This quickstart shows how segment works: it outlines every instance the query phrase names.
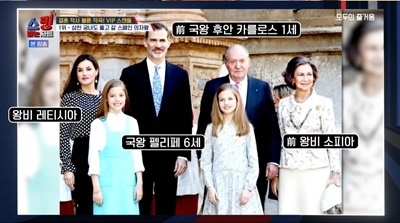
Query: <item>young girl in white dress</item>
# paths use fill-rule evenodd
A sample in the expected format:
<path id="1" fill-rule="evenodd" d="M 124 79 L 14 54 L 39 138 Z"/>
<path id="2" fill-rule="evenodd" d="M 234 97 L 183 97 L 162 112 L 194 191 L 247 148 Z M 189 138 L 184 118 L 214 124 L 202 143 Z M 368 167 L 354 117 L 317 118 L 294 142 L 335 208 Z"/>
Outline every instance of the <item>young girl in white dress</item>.
<path id="1" fill-rule="evenodd" d="M 204 178 L 207 191 L 203 214 L 233 215 L 238 214 L 263 214 L 262 206 L 256 185 L 259 172 L 257 150 L 253 127 L 248 120 L 238 91 L 234 85 L 228 83 L 220 86 L 217 91 L 214 97 L 211 116 L 213 122 L 207 126 L 205 134 L 205 147 L 202 152 L 201 161 L 201 168 L 204 174 Z"/>

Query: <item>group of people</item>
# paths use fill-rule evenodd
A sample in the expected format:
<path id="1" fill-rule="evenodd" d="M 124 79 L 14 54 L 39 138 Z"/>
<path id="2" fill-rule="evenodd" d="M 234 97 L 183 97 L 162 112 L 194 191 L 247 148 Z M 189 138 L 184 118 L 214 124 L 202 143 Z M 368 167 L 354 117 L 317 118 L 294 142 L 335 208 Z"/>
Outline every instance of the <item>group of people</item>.
<path id="1" fill-rule="evenodd" d="M 283 73 L 286 88 L 294 89 L 286 97 L 274 99 L 273 92 L 268 83 L 248 75 L 250 64 L 249 52 L 243 45 L 234 45 L 228 48 L 224 56 L 224 62 L 229 74 L 206 82 L 201 102 L 197 133 L 205 135 L 205 148 L 197 153 L 206 191 L 201 214 L 265 214 L 264 205 L 269 181 L 271 193 L 268 197 L 275 195 L 279 200 L 278 214 L 322 214 L 320 202 L 325 189 L 330 183 L 340 187 L 340 150 L 330 149 L 282 149 L 282 135 L 293 133 L 335 133 L 335 126 L 332 100 L 317 94 L 314 87 L 319 74 L 316 65 L 304 56 L 292 57 Z M 155 197 L 155 215 L 175 215 L 177 180 L 187 169 L 192 157 L 190 151 L 155 151 L 123 150 L 122 145 L 122 135 L 153 134 L 192 134 L 193 117 L 189 77 L 187 71 L 165 60 L 165 56 L 170 45 L 168 28 L 160 23 L 153 23 L 154 30 L 145 33 L 144 45 L 147 50 L 147 57 L 141 62 L 123 69 L 119 80 L 115 79 L 108 81 L 101 93 L 97 88 L 100 72 L 99 66 L 94 57 L 88 54 L 82 54 L 76 59 L 62 94 L 61 107 L 81 107 L 83 119 L 78 123 L 60 123 L 60 156 L 65 184 L 71 189 L 76 206 L 76 214 L 112 214 L 151 215 L 153 193 Z M 278 88 L 276 95 L 284 95 Z"/>

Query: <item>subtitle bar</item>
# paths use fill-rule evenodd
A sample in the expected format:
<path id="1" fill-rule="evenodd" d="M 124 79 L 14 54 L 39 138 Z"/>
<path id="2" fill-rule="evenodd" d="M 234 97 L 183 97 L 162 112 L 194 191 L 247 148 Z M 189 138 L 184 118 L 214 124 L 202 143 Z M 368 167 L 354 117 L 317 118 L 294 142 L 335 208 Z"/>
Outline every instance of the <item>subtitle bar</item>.
<path id="1" fill-rule="evenodd" d="M 200 36 L 209 37 L 271 37 L 288 38 L 298 38 L 301 34 L 301 24 L 296 21 L 288 21 L 286 22 L 199 22 L 176 22 L 172 24 L 172 35 L 175 37 L 202 37 Z"/>

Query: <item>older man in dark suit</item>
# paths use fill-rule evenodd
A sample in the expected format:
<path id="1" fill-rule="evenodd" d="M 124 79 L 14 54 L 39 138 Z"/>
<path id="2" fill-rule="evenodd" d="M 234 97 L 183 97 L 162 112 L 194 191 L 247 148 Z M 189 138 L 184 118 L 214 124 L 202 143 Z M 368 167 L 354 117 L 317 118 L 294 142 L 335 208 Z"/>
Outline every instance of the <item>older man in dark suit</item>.
<path id="1" fill-rule="evenodd" d="M 233 45 L 225 52 L 224 61 L 229 73 L 228 75 L 211 80 L 206 83 L 201 102 L 200 114 L 198 122 L 198 127 L 197 134 L 204 134 L 207 124 L 211 123 L 211 111 L 213 98 L 218 87 L 225 83 L 230 83 L 236 85 L 239 91 L 248 117 L 254 128 L 258 153 L 260 174 L 257 182 L 257 186 L 263 206 L 264 205 L 268 182 L 267 181 L 276 177 L 278 173 L 278 165 L 280 158 L 281 139 L 280 132 L 274 106 L 271 89 L 267 82 L 254 78 L 248 75 L 248 70 L 250 66 L 250 60 L 248 51 L 243 45 Z"/>
<path id="2" fill-rule="evenodd" d="M 147 58 L 141 62 L 123 69 L 122 74 L 120 78 L 126 85 L 131 103 L 131 108 L 128 114 L 135 118 L 138 122 L 140 134 L 191 134 L 192 128 L 192 110 L 189 77 L 187 72 L 183 69 L 166 61 L 165 56 L 170 45 L 168 28 L 164 25 L 160 23 L 151 24 L 153 31 L 146 32 L 144 41 L 144 45 L 147 49 Z M 151 213 L 151 202 L 153 194 L 153 184 L 156 200 L 156 214 L 175 215 L 175 208 L 177 184 L 177 177 L 186 171 L 188 158 L 190 160 L 190 151 L 143 151 L 143 161 L 145 168 L 143 175 L 143 197 L 139 204 L 141 214 L 147 215 Z"/>

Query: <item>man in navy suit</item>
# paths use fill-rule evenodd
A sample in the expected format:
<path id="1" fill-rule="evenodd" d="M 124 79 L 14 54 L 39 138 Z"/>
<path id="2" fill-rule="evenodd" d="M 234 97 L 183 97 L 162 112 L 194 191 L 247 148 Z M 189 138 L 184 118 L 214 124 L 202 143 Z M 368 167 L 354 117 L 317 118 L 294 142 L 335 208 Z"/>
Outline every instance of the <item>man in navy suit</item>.
<path id="1" fill-rule="evenodd" d="M 128 114 L 135 118 L 138 122 L 140 134 L 191 134 L 192 128 L 192 110 L 189 77 L 187 72 L 183 69 L 166 61 L 165 56 L 170 45 L 168 28 L 164 25 L 160 23 L 151 24 L 153 30 L 145 33 L 144 45 L 147 49 L 147 58 L 141 62 L 123 69 L 120 79 L 126 84 L 127 89 L 131 104 Z M 175 215 L 175 208 L 177 184 L 177 177 L 186 171 L 187 166 L 187 162 L 190 158 L 190 151 L 142 151 L 143 159 L 145 170 L 143 173 L 143 197 L 139 204 L 140 213 L 144 215 L 151 215 L 151 204 L 153 193 L 153 184 L 156 200 L 156 214 Z"/>
<path id="2" fill-rule="evenodd" d="M 216 78 L 207 82 L 202 96 L 197 134 L 204 134 L 206 127 L 211 121 L 211 109 L 214 96 L 218 87 L 225 83 L 235 84 L 238 88 L 248 117 L 254 128 L 256 140 L 259 162 L 259 167 L 260 173 L 257 182 L 257 186 L 263 207 L 264 205 L 267 188 L 267 181 L 276 177 L 278 173 L 278 164 L 280 159 L 281 139 L 278 123 L 273 101 L 271 89 L 267 82 L 254 78 L 248 75 L 248 70 L 250 66 L 250 60 L 248 51 L 243 45 L 233 45 L 225 52 L 224 61 L 229 74 L 223 77 Z"/>

